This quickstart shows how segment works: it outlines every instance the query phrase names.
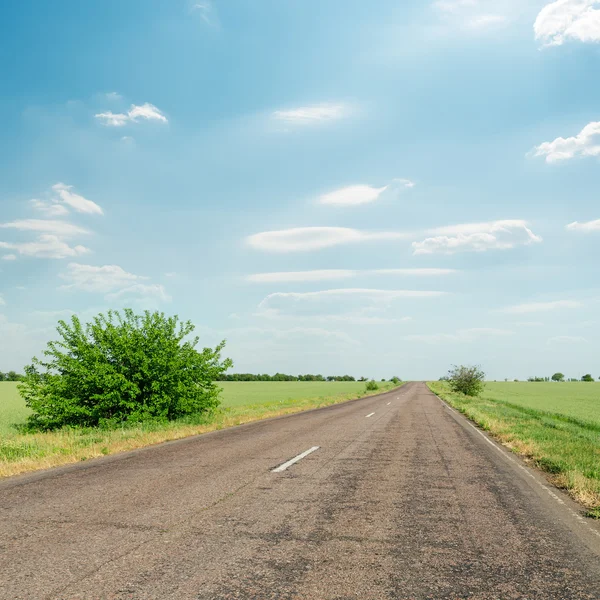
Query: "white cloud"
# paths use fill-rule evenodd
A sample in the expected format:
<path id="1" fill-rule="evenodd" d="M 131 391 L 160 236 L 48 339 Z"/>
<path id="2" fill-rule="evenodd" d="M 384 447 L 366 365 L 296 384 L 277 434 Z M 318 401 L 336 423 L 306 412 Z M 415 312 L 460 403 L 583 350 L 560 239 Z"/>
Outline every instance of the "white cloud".
<path id="1" fill-rule="evenodd" d="M 545 312 L 563 309 L 575 309 L 580 308 L 584 305 L 579 301 L 563 300 L 558 301 L 542 302 L 521 304 L 505 308 L 498 311 L 499 312 L 514 314 L 523 314 Z"/>
<path id="2" fill-rule="evenodd" d="M 585 338 L 580 336 L 572 336 L 564 335 L 562 336 L 556 336 L 549 338 L 547 342 L 549 345 L 557 343 L 560 344 L 582 343 L 586 343 L 589 341 Z"/>
<path id="3" fill-rule="evenodd" d="M 140 106 L 132 105 L 128 113 L 129 119 L 135 122 L 139 119 L 152 120 L 161 121 L 159 122 L 167 123 L 168 121 L 164 114 L 155 106 L 149 103 L 146 103 Z"/>
<path id="4" fill-rule="evenodd" d="M 402 269 L 349 270 L 334 269 L 330 270 L 320 270 L 304 271 L 263 273 L 248 275 L 245 280 L 254 283 L 283 283 L 310 282 L 354 278 L 362 275 L 367 276 L 371 275 L 428 276 L 436 276 L 452 274 L 458 272 L 453 269 L 423 268 L 406 268 Z"/>
<path id="5" fill-rule="evenodd" d="M 460 252 L 481 252 L 491 250 L 504 250 L 513 248 L 517 246 L 541 242 L 542 238 L 534 234 L 527 226 L 526 221 L 516 220 L 503 220 L 499 221 L 481 223 L 463 224 L 438 228 L 428 231 L 435 236 L 419 242 L 413 242 L 413 251 L 415 255 L 440 253 L 445 254 L 452 254 Z"/>
<path id="6" fill-rule="evenodd" d="M 576 221 L 568 225 L 567 224 L 567 229 L 572 231 L 583 232 L 587 233 L 592 232 L 600 231 L 600 219 L 597 220 L 580 223 Z"/>
<path id="7" fill-rule="evenodd" d="M 73 186 L 69 186 L 62 183 L 58 183 L 52 186 L 53 191 L 57 193 L 61 201 L 65 204 L 69 206 L 77 212 L 81 213 L 102 215 L 104 210 L 96 203 L 81 196 L 71 191 Z"/>
<path id="8" fill-rule="evenodd" d="M 17 256 L 14 254 L 6 254 L 6 255 L 1 256 L 2 260 L 11 261 L 16 260 Z"/>
<path id="9" fill-rule="evenodd" d="M 158 121 L 164 123 L 169 123 L 166 117 L 155 105 L 148 103 L 141 105 L 136 105 L 132 104 L 129 111 L 125 114 L 120 112 L 116 114 L 111 111 L 96 114 L 95 117 L 101 121 L 107 126 L 121 127 L 130 122 L 137 122 L 141 119 L 151 121 Z"/>
<path id="10" fill-rule="evenodd" d="M 2 295 L 0 293 L 0 306 L 2 306 L 6 305 L 6 303 Z"/>
<path id="11" fill-rule="evenodd" d="M 73 247 L 69 246 L 63 239 L 58 236 L 50 234 L 43 234 L 38 237 L 36 241 L 21 243 L 16 243 L 0 242 L 0 248 L 3 248 L 17 251 L 21 255 L 30 257 L 43 258 L 59 259 L 78 256 L 91 252 L 88 248 L 80 245 Z"/>
<path id="12" fill-rule="evenodd" d="M 59 217 L 67 215 L 69 212 L 67 208 L 63 205 L 55 202 L 46 202 L 36 199 L 32 199 L 30 202 L 31 206 L 37 211 L 48 217 Z"/>
<path id="13" fill-rule="evenodd" d="M 118 93 L 114 91 L 113 92 L 109 92 L 105 94 L 106 99 L 115 101 L 118 100 L 122 99 L 122 96 Z"/>
<path id="14" fill-rule="evenodd" d="M 116 113 L 116 114 L 111 111 L 107 111 L 107 112 L 95 114 L 95 118 L 103 122 L 103 124 L 107 126 L 120 127 L 126 125 L 129 120 L 128 115 L 120 113 Z"/>
<path id="15" fill-rule="evenodd" d="M 354 185 L 339 189 L 323 195 L 319 199 L 319 203 L 324 205 L 343 206 L 355 206 L 375 202 L 388 188 L 388 186 L 377 188 L 366 185 Z"/>
<path id="16" fill-rule="evenodd" d="M 259 316 L 279 317 L 284 315 L 306 317 L 333 315 L 347 318 L 382 317 L 382 312 L 389 309 L 397 300 L 406 299 L 417 299 L 441 297 L 446 292 L 434 291 L 408 290 L 390 290 L 359 288 L 344 288 L 317 291 L 313 292 L 278 292 L 270 294 L 263 299 L 257 308 Z"/>
<path id="17" fill-rule="evenodd" d="M 600 156 L 600 122 L 591 122 L 584 127 L 580 133 L 575 136 L 567 138 L 559 137 L 550 142 L 545 142 L 535 147 L 530 155 L 537 157 L 544 156 L 547 163 L 551 163 L 571 159 L 577 156 L 584 157 L 593 156 L 591 157 Z"/>
<path id="18" fill-rule="evenodd" d="M 348 116 L 350 111 L 348 107 L 342 104 L 321 104 L 317 105 L 299 107 L 292 109 L 275 111 L 272 115 L 274 119 L 292 124 L 296 124 L 303 125 L 321 123 L 340 119 Z"/>
<path id="19" fill-rule="evenodd" d="M 89 233 L 86 229 L 72 224 L 65 221 L 53 220 L 31 219 L 25 219 L 4 223 L 0 223 L 0 228 L 13 229 L 20 231 L 31 231 L 59 236 L 70 237 Z"/>
<path id="20" fill-rule="evenodd" d="M 70 263 L 67 267 L 66 273 L 62 273 L 60 277 L 68 282 L 63 288 L 92 292 L 107 293 L 125 289 L 149 278 L 137 275 L 127 272 L 118 265 L 107 265 L 99 267 L 75 263 Z"/>
<path id="21" fill-rule="evenodd" d="M 336 246 L 344 244 L 378 240 L 400 239 L 405 235 L 394 232 L 367 232 L 354 229 L 338 227 L 305 227 L 259 233 L 248 237 L 247 241 L 250 246 L 256 249 L 272 252 L 292 252 L 317 250 Z"/>
<path id="22" fill-rule="evenodd" d="M 534 26 L 535 38 L 547 45 L 562 45 L 565 41 L 574 40 L 585 42 L 600 42 L 600 0 L 558 0 L 547 5 L 541 10 L 536 19 Z"/>
<path id="23" fill-rule="evenodd" d="M 170 298 L 163 286 L 159 284 L 145 283 L 149 278 L 128 272 L 118 265 L 105 265 L 100 267 L 75 263 L 70 263 L 67 267 L 67 271 L 59 275 L 66 282 L 61 288 L 88 292 L 105 294 L 106 299 L 110 301 L 126 298 L 139 298 L 169 302 Z"/>

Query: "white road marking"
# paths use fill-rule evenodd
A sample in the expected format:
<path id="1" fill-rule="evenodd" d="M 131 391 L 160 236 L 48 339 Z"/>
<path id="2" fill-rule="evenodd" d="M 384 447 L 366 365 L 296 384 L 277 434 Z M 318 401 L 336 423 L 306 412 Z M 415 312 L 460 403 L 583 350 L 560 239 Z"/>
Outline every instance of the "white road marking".
<path id="1" fill-rule="evenodd" d="M 586 519 L 566 505 L 564 501 L 550 489 L 542 483 L 525 467 L 511 457 L 499 446 L 476 427 L 461 413 L 450 406 L 438 396 L 434 394 L 446 408 L 459 416 L 490 445 L 509 461 L 519 468 L 550 496 L 558 503 L 562 505 L 570 514 L 597 536 L 600 537 L 600 532 L 590 526 Z"/>
<path id="2" fill-rule="evenodd" d="M 278 467 L 272 470 L 273 473 L 279 473 L 284 471 L 294 464 L 298 462 L 310 454 L 314 452 L 320 448 L 319 446 L 315 446 L 298 455 L 290 460 L 284 463 Z"/>
<path id="3" fill-rule="evenodd" d="M 372 417 L 375 413 L 374 412 L 367 415 L 366 414 L 366 418 L 368 418 Z"/>

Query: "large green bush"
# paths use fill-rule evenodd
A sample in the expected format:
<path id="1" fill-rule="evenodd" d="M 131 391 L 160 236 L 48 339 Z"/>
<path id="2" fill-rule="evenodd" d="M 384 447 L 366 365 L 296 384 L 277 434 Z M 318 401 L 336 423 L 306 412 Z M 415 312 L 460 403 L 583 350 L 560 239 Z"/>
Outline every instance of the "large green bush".
<path id="1" fill-rule="evenodd" d="M 69 323 L 60 320 L 57 330 L 60 339 L 49 343 L 43 360 L 33 359 L 20 386 L 21 393 L 33 413 L 30 419 L 31 426 L 49 429 L 64 426 L 93 426 L 152 420 L 171 420 L 184 416 L 210 411 L 219 405 L 219 389 L 214 382 L 233 364 L 230 359 L 221 360 L 224 341 L 214 349 L 196 350 L 198 338 L 188 339 L 195 327 L 189 322 L 181 322 L 177 316 L 167 318 L 164 313 L 147 311 L 142 315 L 136 315 L 130 308 L 122 312 L 114 311 L 99 315 L 84 326 L 75 315 Z"/>
<path id="2" fill-rule="evenodd" d="M 458 366 L 454 365 L 448 373 L 447 379 L 451 390 L 469 396 L 479 396 L 484 387 L 485 373 L 477 366 Z"/>

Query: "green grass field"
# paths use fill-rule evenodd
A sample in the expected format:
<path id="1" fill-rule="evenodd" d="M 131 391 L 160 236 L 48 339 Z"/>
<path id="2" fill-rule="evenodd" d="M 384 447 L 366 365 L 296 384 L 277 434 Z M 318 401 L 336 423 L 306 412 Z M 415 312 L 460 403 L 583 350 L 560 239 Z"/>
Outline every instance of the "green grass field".
<path id="1" fill-rule="evenodd" d="M 497 438 L 512 450 L 524 456 L 549 474 L 550 478 L 556 485 L 570 491 L 572 495 L 589 508 L 592 515 L 600 517 L 600 383 L 488 383 L 481 397 L 473 398 L 451 393 L 445 383 L 429 383 L 431 389 L 450 404 Z"/>
<path id="2" fill-rule="evenodd" d="M 29 415 L 29 410 L 20 396 L 17 389 L 17 383 L 9 382 L 0 382 L 0 437 L 4 437 L 14 433 L 14 425 L 24 423 Z"/>
<path id="3" fill-rule="evenodd" d="M 352 396 L 357 397 L 365 390 L 365 384 L 360 382 L 220 382 L 219 386 L 224 390 L 221 396 L 223 408 L 228 408 L 278 404 L 290 405 L 298 401 L 304 402 L 317 399 L 346 399 Z M 14 426 L 25 422 L 30 412 L 19 395 L 16 383 L 8 382 L 0 382 L 0 435 L 8 435 L 15 432 Z"/>
<path id="4" fill-rule="evenodd" d="M 125 427 L 114 430 L 88 429 L 66 429 L 50 432 L 20 433 L 18 426 L 26 422 L 29 411 L 18 394 L 15 383 L 0 382 L 0 477 L 60 465 L 127 450 L 258 420 L 263 418 L 277 416 L 325 406 L 375 393 L 380 393 L 394 387 L 392 383 L 381 383 L 379 391 L 366 394 L 365 383 L 353 382 L 222 382 L 222 409 L 215 416 L 186 419 L 165 424 L 148 423 L 133 427 Z"/>

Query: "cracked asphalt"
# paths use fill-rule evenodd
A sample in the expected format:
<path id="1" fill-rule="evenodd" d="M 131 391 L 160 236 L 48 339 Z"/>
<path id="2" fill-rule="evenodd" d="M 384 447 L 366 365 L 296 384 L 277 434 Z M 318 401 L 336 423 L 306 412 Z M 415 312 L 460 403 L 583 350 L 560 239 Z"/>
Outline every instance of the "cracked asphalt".
<path id="1" fill-rule="evenodd" d="M 494 446 L 464 419 L 443 405 L 422 383 L 411 383 L 393 392 L 301 414 L 266 421 L 63 468 L 0 481 L 0 599 L 302 599 L 313 600 L 382 599 L 600 599 L 600 526 L 579 516 L 581 509 L 502 449 Z M 279 474 L 273 469 L 314 446 L 320 448 Z"/>

